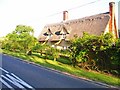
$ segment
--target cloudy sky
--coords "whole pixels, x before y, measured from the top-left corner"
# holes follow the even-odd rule
[[[79,18],[96,14],[107,12],[109,11],[109,2],[114,1],[116,4],[116,16],[118,16],[118,3],[120,0],[0,0],[0,37],[4,36],[9,33],[15,30],[16,25],[20,25],[19,24],[31,26],[34,30],[35,31],[35,35],[37,38],[44,25],[50,23],[61,22],[63,17],[61,16],[63,16],[62,12],[65,10],[68,10],[69,14],[69,20]],[[120,3],[119,6],[120,8]]]

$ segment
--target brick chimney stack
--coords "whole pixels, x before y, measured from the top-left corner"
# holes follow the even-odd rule
[[[68,19],[68,11],[63,11],[63,21],[69,20]]]
[[[110,22],[110,30],[109,28],[110,32],[113,32],[114,27],[114,23],[115,13],[115,2],[110,2],[109,5],[110,19],[111,17]]]
[[[110,19],[109,28],[109,32],[113,33],[114,36],[115,34],[115,38],[118,38],[118,31],[116,27],[115,13],[115,2],[111,2],[109,3],[109,7]]]

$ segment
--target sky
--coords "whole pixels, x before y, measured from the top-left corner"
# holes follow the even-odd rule
[[[120,0],[0,0],[0,37],[2,37],[10,33],[15,29],[17,25],[24,25],[31,26],[34,30],[35,31],[34,36],[37,37],[38,37],[41,31],[46,24],[54,23],[59,22],[61,22],[63,19],[63,11],[67,10],[69,14],[69,20],[80,18],[93,15],[96,14],[107,12],[109,11],[109,2],[114,1],[116,5],[116,17],[118,17],[120,16],[120,12],[118,16],[118,10],[118,6],[120,9],[120,2],[118,5],[118,3]],[[119,28],[120,28],[120,23],[118,24]],[[117,22],[118,22],[118,18],[117,18]],[[120,18],[119,18],[119,22],[120,20]]]

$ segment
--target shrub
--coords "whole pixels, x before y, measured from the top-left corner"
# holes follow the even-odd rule
[[[120,63],[117,62],[120,62],[120,41],[119,39],[117,40],[114,39],[112,34],[108,33],[100,35],[101,36],[90,35],[86,33],[83,33],[83,37],[79,38],[80,37],[75,36],[75,38],[71,40],[71,46],[69,48],[71,61],[72,61],[73,66],[77,66],[76,65],[82,68],[84,68],[90,70],[94,70],[106,72],[107,71],[108,73],[112,73],[113,72],[117,74],[120,72],[120,68],[117,67],[120,66]]]

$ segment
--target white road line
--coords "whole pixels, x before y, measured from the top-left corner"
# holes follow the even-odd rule
[[[18,82],[27,87],[32,89],[33,87],[29,85],[24,81],[15,75],[16,74],[11,73],[11,75],[13,75],[18,81]]]
[[[14,77],[11,76],[10,75],[6,74],[6,76],[2,75],[1,76],[16,86],[20,88],[24,88],[22,85],[17,82],[17,80]],[[8,76],[7,78],[6,76]],[[9,77],[9,78],[8,77]]]
[[[33,90],[35,90],[35,89],[24,81],[14,74],[12,73],[10,73],[6,70],[0,67],[0,69],[6,73],[5,75],[1,75],[2,78],[0,80],[2,82],[9,88],[12,88],[9,84],[2,79],[3,78],[10,82],[14,85],[24,90],[27,90],[24,88],[26,87]],[[25,86],[25,87],[24,87],[24,86]]]
[[[12,86],[11,86],[1,78],[0,77],[0,81],[5,85],[12,90],[14,90]]]
[[[6,73],[10,73],[4,69],[0,67],[0,69]]]

